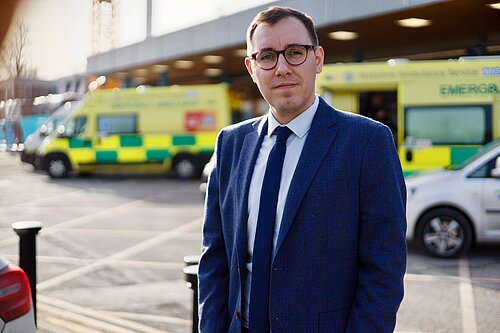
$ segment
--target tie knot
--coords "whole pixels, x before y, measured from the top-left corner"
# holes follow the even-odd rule
[[[286,141],[292,132],[287,126],[278,126],[274,131],[273,133],[276,135],[276,142],[286,142]]]

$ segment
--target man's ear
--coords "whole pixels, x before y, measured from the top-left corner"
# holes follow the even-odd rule
[[[324,49],[320,46],[319,45],[316,49],[315,53],[316,69],[316,74],[318,74],[322,72],[322,70],[324,62]]]
[[[254,83],[256,83],[256,78],[255,80],[254,72],[252,66],[252,62],[250,58],[248,57],[246,57],[245,60],[245,65]]]

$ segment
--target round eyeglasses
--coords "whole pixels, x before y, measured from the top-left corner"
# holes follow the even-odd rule
[[[250,57],[261,69],[268,70],[275,68],[278,62],[279,55],[283,54],[284,57],[288,64],[295,66],[301,65],[306,61],[309,49],[315,50],[315,46],[311,45],[306,45],[294,44],[289,46],[283,50],[277,51],[270,49],[266,49],[253,53]]]

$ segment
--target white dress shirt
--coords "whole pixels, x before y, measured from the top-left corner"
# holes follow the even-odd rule
[[[273,258],[275,253],[277,240],[282,218],[287,195],[290,185],[293,176],[313,119],[319,104],[319,98],[317,95],[312,105],[299,115],[287,124],[280,124],[269,111],[267,117],[268,124],[267,133],[263,140],[254,168],[249,190],[248,209],[249,214],[247,227],[248,241],[248,260],[246,264],[247,274],[244,288],[245,292],[242,300],[243,324],[248,325],[248,313],[251,283],[253,249],[255,237],[260,200],[260,195],[265,171],[269,154],[276,140],[276,136],[271,136],[277,126],[286,126],[293,132],[287,140],[286,144],[287,148],[282,171],[277,207],[275,224],[273,236]]]

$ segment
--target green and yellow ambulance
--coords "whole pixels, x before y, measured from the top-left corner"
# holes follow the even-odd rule
[[[213,152],[216,136],[219,130],[230,123],[231,116],[228,95],[228,88],[226,84],[201,85],[161,87],[146,87],[104,90],[97,90],[85,96],[78,110],[72,113],[55,132],[46,138],[37,151],[42,167],[53,178],[67,177],[71,171],[86,174],[99,171],[112,172],[137,172],[144,173],[173,171],[179,178],[189,178],[198,176]]]
[[[382,63],[370,63],[336,64],[326,65],[317,80],[317,90],[334,106],[343,110],[357,113],[374,118],[388,125],[392,130],[404,171],[406,175],[423,170],[449,166],[461,163],[477,151],[479,147],[500,136],[500,57],[475,57],[444,61],[411,61],[404,59],[397,59]]]

